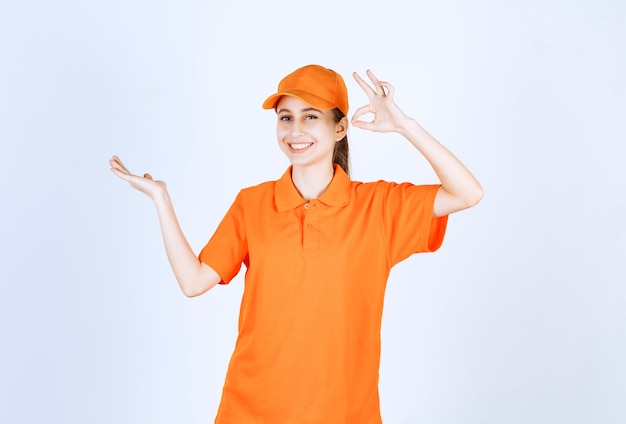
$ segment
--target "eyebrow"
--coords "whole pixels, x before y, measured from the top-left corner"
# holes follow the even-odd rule
[[[312,107],[306,108],[305,108],[299,111],[302,112],[310,112],[312,111],[322,113],[321,110]],[[285,112],[287,113],[291,113],[291,110],[284,108],[279,109],[281,110],[277,110],[277,113],[281,113]]]

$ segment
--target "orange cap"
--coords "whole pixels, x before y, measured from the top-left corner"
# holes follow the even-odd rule
[[[281,80],[278,87],[278,92],[272,95],[265,100],[263,104],[264,109],[274,109],[280,98],[285,95],[292,96],[317,109],[324,110],[338,108],[347,116],[348,108],[348,98],[347,89],[343,79],[339,74],[332,70],[318,65],[307,65],[296,70]]]

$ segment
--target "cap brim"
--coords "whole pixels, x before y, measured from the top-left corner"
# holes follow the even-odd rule
[[[317,109],[323,110],[334,109],[335,105],[331,102],[320,97],[300,90],[288,90],[273,94],[266,99],[263,104],[263,109],[275,109],[278,102],[282,96],[291,96]]]

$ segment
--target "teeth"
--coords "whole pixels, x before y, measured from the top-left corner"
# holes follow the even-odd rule
[[[290,144],[290,147],[295,150],[302,150],[307,148],[311,146],[313,144],[311,143],[300,143],[298,144]]]

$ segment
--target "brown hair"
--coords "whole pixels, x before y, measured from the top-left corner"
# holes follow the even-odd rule
[[[333,155],[333,163],[338,164],[348,176],[350,176],[349,167],[349,150],[348,139],[347,134],[341,140],[335,143]],[[333,116],[336,122],[340,122],[346,115],[338,108],[333,109],[334,116]]]

